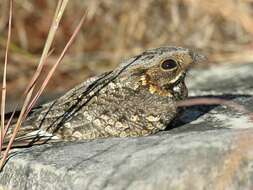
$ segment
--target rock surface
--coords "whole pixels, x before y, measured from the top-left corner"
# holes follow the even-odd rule
[[[204,105],[186,107],[183,113],[167,130],[152,136],[136,138],[122,138],[104,139],[72,143],[61,143],[31,147],[14,151],[6,166],[0,176],[0,189],[15,189],[20,190],[27,189],[48,190],[73,189],[77,190],[86,189],[136,189],[144,190],[155,189],[227,189],[231,190],[244,189],[253,189],[253,125],[247,114],[239,112],[228,107],[215,105],[210,106]],[[214,97],[234,101],[242,105],[249,111],[253,112],[253,64],[239,64],[241,65],[217,66],[210,69],[198,69],[193,71],[189,77],[190,97]]]

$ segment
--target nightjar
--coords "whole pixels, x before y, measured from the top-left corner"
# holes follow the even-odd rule
[[[29,116],[23,123],[14,142],[14,146],[22,146],[57,141],[71,141],[85,139],[90,139],[112,137],[131,137],[144,136],[155,133],[166,128],[177,113],[176,101],[187,98],[187,88],[184,81],[187,71],[196,63],[202,60],[203,56],[185,48],[168,46],[145,51],[141,54],[123,61],[119,66],[112,71],[89,79],[69,91],[62,97],[33,109]],[[6,143],[10,137],[12,129],[10,129],[6,139]]]

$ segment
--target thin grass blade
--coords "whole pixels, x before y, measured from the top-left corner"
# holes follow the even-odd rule
[[[10,42],[11,36],[11,31],[13,6],[13,1],[11,0],[9,0],[9,12],[8,29],[8,35],[6,45],[5,57],[4,66],[3,76],[2,91],[1,108],[1,122],[0,139],[0,157],[2,152],[2,147],[3,141],[5,134],[4,136],[5,126],[5,112],[6,94],[6,79],[7,71],[8,55]]]
[[[251,122],[253,122],[253,113],[248,110],[242,105],[239,104],[235,102],[230,100],[226,100],[218,98],[197,98],[195,99],[188,99],[180,101],[177,102],[177,106],[180,107],[184,107],[196,105],[223,105],[231,108],[239,112],[241,112],[247,114]]]
[[[30,103],[34,88],[36,84],[36,83],[33,82],[36,81],[40,74],[43,66],[45,63],[45,61],[53,41],[55,34],[64,11],[68,2],[68,0],[60,0],[58,3],[56,10],[55,16],[53,20],[53,22],[50,28],[48,36],[45,44],[44,47],[40,61],[36,71],[30,83],[29,84],[25,94],[25,99],[19,116],[12,135],[5,151],[1,160],[0,161],[0,170],[2,170],[7,158],[11,147],[14,141],[16,135],[20,127],[22,122],[25,118],[27,111],[28,106]]]
[[[61,62],[65,55],[67,51],[73,42],[80,30],[83,23],[85,19],[87,14],[85,12],[81,19],[78,25],[75,29],[73,33],[68,42],[64,48],[60,56],[57,61],[53,66],[46,77],[46,78],[43,82],[40,89],[38,91],[31,102],[30,103],[26,114],[28,114],[37,101],[39,97],[42,93],[52,76],[55,71],[57,67]]]
[[[60,0],[57,5],[55,13],[51,26],[49,30],[48,36],[46,40],[42,54],[36,71],[35,72],[25,91],[25,94],[30,93],[28,92],[33,91],[34,85],[36,82],[41,73],[41,72],[49,53],[48,53],[50,49],[55,35],[59,25],[61,19],[64,11],[67,5],[68,1],[69,0]]]

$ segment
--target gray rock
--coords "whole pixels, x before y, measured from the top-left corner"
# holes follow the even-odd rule
[[[213,66],[213,67],[206,69],[196,69],[191,72],[188,77],[189,78],[188,85],[190,89],[190,95],[198,96],[201,95],[222,95],[226,94],[235,95],[253,95],[253,74],[252,70],[253,66],[253,63],[246,64],[242,64]]]
[[[55,189],[129,189],[230,189],[253,189],[253,125],[247,114],[239,112],[227,107],[215,105],[211,106],[198,105],[185,108],[183,114],[175,120],[167,130],[152,136],[136,138],[117,138],[71,143],[61,143],[38,146],[22,149],[14,150],[11,157],[0,176],[0,189],[16,189],[20,190],[27,189]],[[253,76],[252,72],[253,64],[243,64],[245,65],[225,66],[216,66],[208,70],[202,69],[194,70],[189,77],[190,95],[194,97],[216,97],[234,101],[244,106],[248,110],[253,112]]]

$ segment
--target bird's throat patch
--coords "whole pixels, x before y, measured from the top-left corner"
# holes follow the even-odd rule
[[[140,79],[141,86],[143,86],[147,88],[148,88],[149,92],[152,94],[157,94],[161,96],[166,96],[171,97],[173,96],[172,92],[169,91],[171,90],[164,89],[157,84],[153,83],[150,79],[148,75],[144,74],[146,75],[142,75]]]

